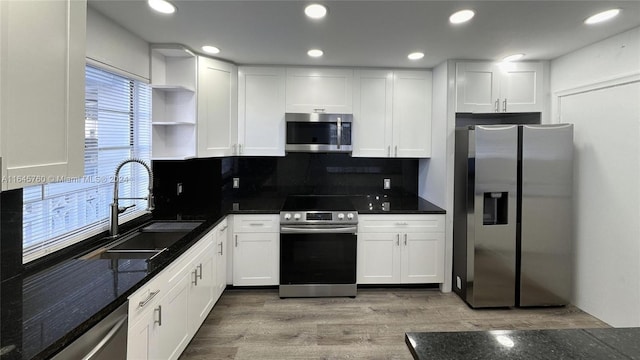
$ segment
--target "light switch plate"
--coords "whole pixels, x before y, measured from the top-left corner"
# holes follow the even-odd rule
[[[391,179],[387,178],[385,178],[383,182],[383,187],[386,191],[387,190],[391,188]]]
[[[233,178],[233,188],[239,188],[239,178]]]
[[[177,183],[177,187],[176,192],[177,195],[181,195],[183,191],[183,184],[181,183]]]

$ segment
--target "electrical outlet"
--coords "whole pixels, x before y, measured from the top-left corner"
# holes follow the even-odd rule
[[[458,276],[456,276],[456,287],[459,289],[461,289],[461,278]]]
[[[386,177],[383,181],[383,187],[386,191],[387,190],[391,188],[391,179],[387,178]]]
[[[233,188],[239,188],[239,178],[233,178]]]
[[[177,195],[181,195],[183,191],[183,184],[181,183],[177,183],[176,194]]]

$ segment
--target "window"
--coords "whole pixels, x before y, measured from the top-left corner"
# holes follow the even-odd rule
[[[23,188],[23,264],[108,229],[109,205],[113,201],[114,172],[119,162],[133,157],[140,158],[149,164],[151,149],[150,117],[151,105],[151,91],[147,84],[120,76],[98,68],[86,66],[85,119],[85,162],[84,177],[75,179],[66,179],[62,182]],[[126,164],[119,173],[119,197],[143,197],[147,195],[148,181],[147,171],[138,164]],[[137,204],[121,215],[120,222],[143,214],[146,208],[146,201],[121,200],[121,206]]]

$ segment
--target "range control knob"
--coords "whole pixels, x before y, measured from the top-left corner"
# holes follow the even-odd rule
[[[354,214],[352,213],[348,213],[347,215],[347,219],[352,220],[354,218]]]
[[[338,220],[343,220],[345,216],[343,213],[339,213],[337,216]]]
[[[285,215],[284,213],[284,218],[285,220],[289,220],[291,219],[291,215],[290,213],[286,213]]]
[[[301,218],[301,214],[297,213],[294,215],[294,220],[300,220]]]

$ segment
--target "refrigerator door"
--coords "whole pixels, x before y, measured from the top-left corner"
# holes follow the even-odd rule
[[[468,225],[467,246],[472,253],[468,253],[467,280],[467,302],[474,307],[499,307],[515,305],[516,264],[516,226],[518,129],[516,125],[496,125],[492,126],[475,126],[474,136],[470,136],[470,148],[475,149],[475,163],[473,201],[473,212],[469,214]]]
[[[559,124],[557,125],[523,125],[522,130],[522,175],[521,200],[520,277],[519,306],[547,306],[568,304],[571,290],[571,263],[573,162],[573,124]]]

